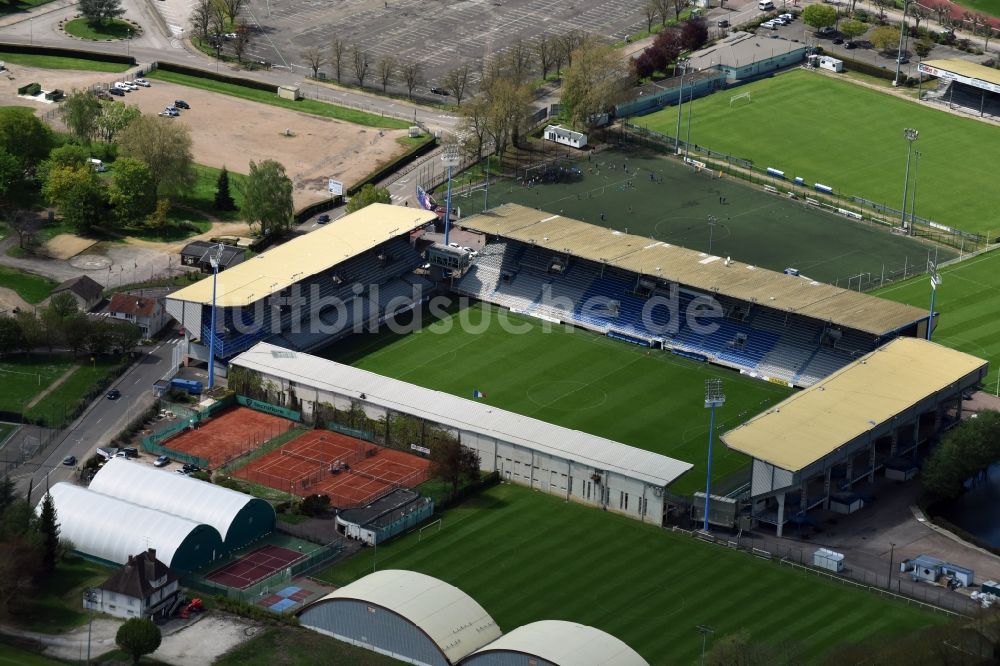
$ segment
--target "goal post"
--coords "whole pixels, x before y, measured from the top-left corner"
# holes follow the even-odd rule
[[[729,104],[730,109],[752,103],[751,92],[748,91],[731,96]]]
[[[431,534],[435,534],[441,530],[442,524],[442,519],[438,519],[418,529],[418,544],[422,539],[422,537],[425,530],[432,529]]]

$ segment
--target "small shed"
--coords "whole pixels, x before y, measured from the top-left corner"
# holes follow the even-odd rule
[[[836,513],[845,514],[851,514],[863,508],[864,504],[864,500],[857,494],[844,492],[831,495],[830,500],[830,510]]]
[[[349,538],[357,539],[370,545],[380,543],[418,524],[433,514],[434,504],[430,498],[421,496],[413,491],[401,488],[364,507],[345,509],[338,514],[336,520],[336,530]]]
[[[894,458],[886,461],[884,465],[886,479],[897,481],[907,481],[917,476],[919,469],[912,459]]]
[[[300,89],[298,86],[282,85],[278,86],[277,93],[280,98],[296,101],[302,99],[302,94]]]
[[[825,548],[820,548],[813,553],[813,565],[816,567],[839,573],[843,571],[843,567],[844,555]]]
[[[550,125],[545,128],[544,135],[545,139],[564,145],[580,149],[587,145],[587,135],[582,133],[567,129],[557,125]]]
[[[997,581],[991,580],[982,582],[981,589],[982,593],[991,594],[995,596],[1000,597],[1000,585]]]
[[[900,572],[909,573],[914,580],[922,580],[930,582],[937,582],[943,575],[951,578],[958,586],[969,587],[974,583],[974,572],[967,568],[952,564],[931,556],[921,554],[910,560],[904,560],[900,566]]]

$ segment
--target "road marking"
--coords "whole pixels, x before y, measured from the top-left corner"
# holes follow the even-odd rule
[[[142,380],[142,378],[138,378],[134,383],[135,384],[137,384],[141,382]]]

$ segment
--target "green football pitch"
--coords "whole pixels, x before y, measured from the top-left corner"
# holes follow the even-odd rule
[[[690,142],[753,161],[758,168],[772,167],[784,171],[788,177],[801,176],[809,183],[822,182],[842,195],[857,195],[898,209],[901,205],[907,147],[902,130],[908,126],[921,132],[913,147],[922,154],[918,164],[911,162],[910,185],[917,184],[916,215],[963,230],[996,236],[1000,231],[995,212],[1000,206],[992,165],[1000,136],[1000,128],[853,84],[803,71],[793,71],[738,88],[740,92],[752,92],[752,104],[730,108],[730,92],[720,92],[694,101]],[[668,109],[636,119],[635,123],[671,136],[676,132],[677,108]]]
[[[532,621],[558,619],[579,622],[606,631],[630,645],[651,664],[697,664],[702,641],[697,625],[712,627],[715,639],[746,629],[757,642],[801,644],[808,662],[838,644],[913,630],[941,621],[940,617],[826,579],[666,531],[660,528],[564,501],[506,483],[441,514],[441,524],[367,550],[337,564],[319,576],[339,586],[349,583],[377,569],[409,569],[440,578],[464,591],[483,606],[505,632]]]
[[[886,230],[851,220],[754,188],[733,177],[714,178],[704,171],[696,172],[674,159],[643,151],[615,151],[603,151],[587,160],[566,164],[580,168],[582,175],[577,182],[542,183],[526,186],[508,181],[493,184],[489,191],[489,206],[513,202],[572,217],[590,223],[645,236],[780,271],[792,266],[816,280],[847,286],[851,278],[862,273],[889,274],[926,265],[929,246],[923,242],[890,234]],[[454,199],[453,204],[476,211],[482,209],[485,193],[478,191]],[[942,261],[954,255],[950,250],[940,248],[939,255]],[[710,227],[709,216],[716,218]]]
[[[717,413],[717,433],[724,432],[789,395],[791,389],[749,378],[710,365],[630,345],[569,326],[552,325],[513,314],[492,305],[477,303],[406,336],[388,333],[356,335],[319,353],[329,358],[418,385],[472,399],[475,389],[487,394],[482,401],[510,411],[610,439],[692,463],[695,467],[671,486],[672,491],[685,494],[704,488],[707,450],[708,416],[704,408],[704,379],[722,378],[728,402]],[[748,458],[715,442],[713,479],[722,479],[747,466]]]
[[[986,390],[996,393],[1000,392],[998,368],[1000,361],[1000,338],[998,334],[998,316],[1000,306],[1000,251],[994,251],[941,269],[942,282],[936,298],[935,309],[940,315],[940,322],[933,335],[934,341],[990,361],[990,370],[985,382]],[[874,293],[884,298],[926,308],[930,306],[930,280],[926,276],[885,288]]]

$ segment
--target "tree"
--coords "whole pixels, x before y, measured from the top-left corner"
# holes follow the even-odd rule
[[[878,50],[887,52],[898,47],[900,40],[900,29],[895,26],[884,25],[876,27],[871,33],[869,38],[872,43]]]
[[[964,491],[964,482],[979,475],[1000,458],[1000,412],[980,412],[977,419],[967,420],[945,433],[925,464],[921,476],[923,486],[929,493],[939,498],[950,499],[957,497]]]
[[[152,229],[159,229],[168,226],[169,222],[168,214],[171,207],[171,202],[167,197],[162,197],[157,200],[156,206],[153,212],[147,219],[146,226]]]
[[[48,342],[48,337],[45,330],[36,314],[32,312],[22,310],[15,315],[15,318],[19,327],[22,332],[24,346],[22,350],[27,351],[38,348]]]
[[[484,82],[484,91],[488,112],[486,116],[486,132],[493,143],[495,152],[501,163],[508,148],[517,144],[527,118],[529,106],[532,100],[531,88],[526,84],[513,81],[504,77],[497,77]]]
[[[920,23],[930,16],[930,11],[915,2],[912,2],[908,13],[914,22],[914,34],[918,34]]]
[[[241,20],[234,30],[235,37],[232,41],[234,54],[238,62],[242,62],[243,55],[250,45],[253,34],[249,25],[245,21]]]
[[[209,41],[209,32],[212,20],[213,10],[213,0],[197,0],[192,9],[191,20],[191,25],[194,33],[200,37],[203,41]]]
[[[518,38],[503,53],[502,57],[495,61],[500,73],[517,82],[522,82],[527,79],[531,69],[531,48],[522,40]]]
[[[388,85],[395,73],[397,65],[396,59],[389,54],[380,58],[376,64],[376,73],[378,78],[382,85],[383,92],[385,92]]]
[[[61,102],[59,109],[61,117],[73,136],[81,142],[89,143],[96,132],[97,126],[97,119],[101,113],[101,105],[97,97],[88,91],[84,90],[75,90]]]
[[[546,35],[540,35],[532,44],[532,48],[536,56],[537,63],[542,74],[543,80],[547,78],[549,73],[553,67],[554,46],[552,38]]]
[[[24,337],[16,319],[11,316],[0,314],[0,357],[15,353],[24,348]],[[0,512],[2,512],[3,507],[9,504],[9,500],[5,502],[3,493],[6,492],[6,486],[0,485]],[[6,475],[0,484],[9,484],[12,483]]]
[[[671,0],[671,5],[673,9],[674,13],[674,17],[675,21],[679,21],[681,11],[688,5],[688,0]]]
[[[874,4],[877,9],[877,19],[880,24],[884,24],[886,17],[886,9],[891,6],[895,7],[894,0],[872,0],[872,4]]]
[[[702,47],[708,40],[708,30],[706,22],[700,19],[692,19],[685,22],[681,31],[680,39],[683,50],[694,51]]]
[[[124,14],[125,10],[121,5],[121,0],[80,0],[79,5],[80,14],[90,23],[95,24],[103,24]]]
[[[138,117],[119,134],[118,141],[121,156],[133,157],[147,163],[158,193],[164,190],[173,191],[191,183],[193,179],[190,129],[184,124],[175,122],[168,118],[142,115]]]
[[[560,38],[560,45],[563,56],[567,66],[571,66],[572,64],[575,51],[580,47],[587,38],[586,33],[575,29],[563,34]]]
[[[217,184],[214,202],[214,208],[219,211],[231,211],[236,209],[235,202],[230,192],[228,171],[224,165],[217,179]]]
[[[49,127],[36,117],[32,109],[24,107],[0,107],[0,149],[16,158],[23,172],[27,172],[47,157],[52,147],[52,133]]]
[[[848,41],[852,41],[866,32],[868,28],[867,24],[861,21],[853,19],[847,19],[840,22],[839,27],[840,32]]]
[[[308,66],[312,71],[312,78],[318,78],[319,69],[326,63],[326,60],[320,49],[311,46],[302,53],[302,57]]]
[[[34,249],[37,242],[37,225],[35,219],[24,211],[16,210],[10,213],[7,218],[7,224],[18,234],[18,244],[21,249],[30,251]]]
[[[220,10],[224,13],[230,24],[234,24],[241,11],[244,4],[244,0],[216,0]]]
[[[932,11],[933,11],[940,26],[945,26],[945,21],[950,15],[950,7],[948,3],[939,3],[933,7]]]
[[[926,38],[922,38],[914,44],[914,49],[920,58],[926,58],[935,46],[935,42]]]
[[[391,203],[391,197],[387,188],[378,186],[368,183],[363,186],[359,192],[353,195],[347,205],[346,210],[347,213],[353,213],[373,203]]]
[[[457,105],[460,107],[468,86],[470,70],[468,63],[463,64],[449,71],[442,80],[442,83],[449,92],[455,97]]]
[[[104,214],[104,192],[102,184],[93,169],[85,166],[77,168],[69,167],[56,167],[50,170],[43,186],[42,191],[47,200],[58,209],[63,219],[80,233],[86,233],[101,224]]]
[[[806,7],[801,14],[802,20],[808,25],[818,30],[824,27],[833,26],[837,20],[837,11],[835,7],[825,4],[814,4]]]
[[[329,61],[333,69],[335,79],[340,84],[342,80],[342,71],[347,48],[347,43],[335,36],[331,40],[329,56]]]
[[[145,162],[134,158],[122,157],[116,161],[112,181],[108,189],[108,197],[115,215],[123,226],[135,225],[141,222],[154,211],[157,203],[156,188],[149,168]]]
[[[0,515],[2,515],[8,506],[10,506],[17,498],[17,493],[15,483],[6,473],[0,481]],[[12,319],[6,316],[5,319]]]
[[[370,58],[369,54],[356,44],[352,47],[351,56],[351,61],[355,77],[360,87],[364,88],[364,81],[367,76],[370,64]]]
[[[973,18],[973,34],[980,34],[984,39],[984,52],[988,52],[988,45],[994,34],[994,30],[991,18],[981,13],[976,13]]]
[[[127,322],[107,322],[111,324],[109,340],[112,352],[120,353],[124,354],[132,351],[142,338],[141,330],[137,325]]]
[[[256,226],[263,237],[282,232],[290,226],[293,214],[292,183],[282,164],[273,160],[266,160],[260,163],[250,162],[250,171],[243,188],[243,204],[241,210],[246,220],[252,227]]]
[[[59,535],[60,531],[55,507],[50,493],[46,492],[42,502],[41,510],[38,520],[38,529],[42,537],[42,573],[51,574],[55,569],[59,547]]]
[[[141,657],[152,653],[160,646],[161,640],[160,630],[153,621],[146,618],[129,618],[119,628],[116,635],[116,643],[120,648],[131,656],[135,665],[139,664]]]
[[[655,1],[651,0],[643,6],[643,14],[647,22],[646,33],[652,33],[652,24],[659,13]]]
[[[656,37],[652,45],[646,50],[649,54],[654,71],[658,70],[665,72],[670,64],[676,61],[682,51],[681,40],[681,31],[676,28],[668,28],[661,31]]]
[[[477,162],[482,159],[484,146],[488,132],[488,122],[491,110],[488,97],[484,95],[471,99],[460,111],[462,119],[461,125],[463,140],[462,146],[466,154],[474,155]]]
[[[59,293],[51,298],[47,307],[40,311],[42,324],[45,334],[45,341],[50,350],[53,346],[65,344],[70,333],[71,324],[80,313],[75,298],[67,293]]]
[[[453,496],[463,479],[475,480],[479,477],[479,457],[476,451],[463,446],[454,437],[448,436],[439,439],[431,449],[430,460],[430,473],[432,477],[438,478],[447,483],[451,484]]]
[[[567,70],[563,86],[562,103],[575,125],[589,126],[602,114],[609,112],[617,102],[621,100],[630,84],[628,70],[618,51],[609,45],[590,38],[576,52],[573,62]]]
[[[122,102],[101,100],[101,113],[96,122],[96,131],[99,139],[107,143],[113,143],[118,135],[122,131],[133,121],[141,115],[141,111],[137,106],[127,105]]]
[[[401,66],[400,71],[402,78],[407,89],[408,96],[412,101],[413,95],[413,90],[423,82],[423,71],[420,62],[410,62]]]

